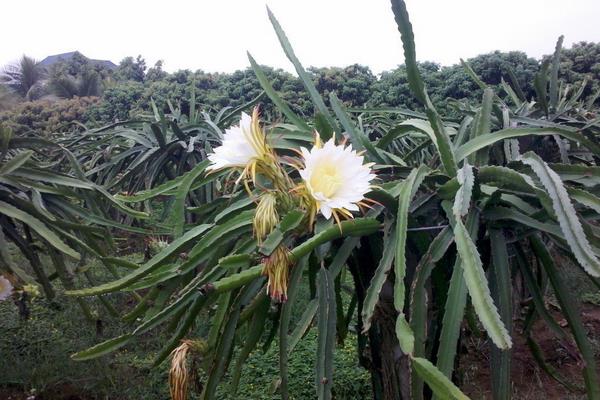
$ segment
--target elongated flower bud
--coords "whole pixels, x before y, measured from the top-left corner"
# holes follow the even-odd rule
[[[256,211],[253,222],[253,230],[258,243],[261,244],[264,239],[276,226],[279,220],[279,216],[276,208],[277,202],[277,198],[275,194],[270,192],[267,192],[261,196]]]

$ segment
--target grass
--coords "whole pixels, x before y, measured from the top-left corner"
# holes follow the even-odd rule
[[[60,296],[51,303],[42,298],[34,298],[30,304],[30,318],[26,320],[20,316],[17,306],[11,301],[0,302],[0,352],[2,359],[0,366],[0,395],[9,388],[27,394],[45,394],[44,398],[65,399],[73,392],[85,399],[165,399],[169,397],[167,384],[168,376],[166,363],[152,370],[151,365],[161,346],[169,337],[166,332],[156,331],[144,336],[134,343],[111,355],[87,362],[74,362],[68,357],[73,353],[107,339],[130,331],[131,327],[109,317],[103,308],[95,306],[95,313],[102,323],[92,323],[84,318],[79,307],[73,300]],[[218,398],[223,400],[244,399],[278,399],[280,395],[271,389],[278,378],[278,347],[276,342],[265,352],[259,349],[251,354],[244,368],[237,395],[229,395],[228,390],[230,377],[226,376],[218,391]],[[350,332],[343,346],[338,346],[335,356],[334,390],[338,399],[371,398],[370,378],[368,372],[358,365],[356,353],[356,335]],[[292,399],[311,399],[315,398],[314,383],[314,368],[316,349],[316,333],[313,328],[297,346],[289,361],[289,386]],[[111,302],[122,311],[131,307],[124,295],[110,295]],[[92,260],[90,267],[99,282],[109,279],[98,264]],[[300,293],[296,310],[302,312],[302,304],[308,302],[308,290],[304,287]],[[202,334],[206,327],[198,325],[196,334]],[[198,398],[194,393],[190,398]]]

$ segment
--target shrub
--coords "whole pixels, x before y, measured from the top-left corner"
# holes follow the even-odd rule
[[[22,103],[10,110],[0,113],[0,121],[13,129],[14,133],[18,135],[32,131],[38,134],[47,136],[53,133],[64,132],[80,129],[73,123],[78,122],[85,123],[89,122],[87,113],[90,108],[99,103],[99,98],[95,97],[76,97],[76,98],[65,100],[40,100]]]

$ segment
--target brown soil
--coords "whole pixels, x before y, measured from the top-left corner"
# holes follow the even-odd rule
[[[578,351],[573,340],[559,339],[546,325],[544,321],[538,320],[535,324],[533,330],[535,339],[543,351],[545,361],[568,383],[580,389],[574,392],[568,389],[544,372],[533,356],[527,344],[524,336],[517,334],[522,332],[522,323],[516,322],[516,330],[513,334],[514,343],[511,364],[512,398],[527,400],[541,399],[548,400],[585,399],[585,395],[583,378],[582,374],[583,362],[578,355]],[[491,381],[489,365],[490,349],[489,341],[474,337],[468,337],[464,342],[458,374],[462,383],[461,388],[471,399],[492,399],[491,392]],[[597,343],[600,338],[600,307],[594,305],[582,304],[582,319],[591,341]],[[552,311],[553,317],[568,332],[567,323],[558,311]],[[596,359],[600,362],[600,357],[596,353]]]

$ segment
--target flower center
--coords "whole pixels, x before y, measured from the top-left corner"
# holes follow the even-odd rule
[[[343,184],[342,177],[338,167],[332,163],[323,163],[315,169],[312,175],[310,183],[312,188],[315,193],[322,193],[326,198],[331,198]]]

